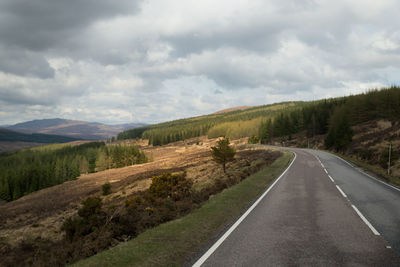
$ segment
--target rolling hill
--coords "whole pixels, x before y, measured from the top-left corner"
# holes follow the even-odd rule
[[[146,125],[142,123],[137,123],[114,125],[110,125],[74,120],[69,120],[56,118],[54,119],[48,119],[36,120],[20,123],[7,127],[10,130],[29,134],[34,133],[58,135],[61,135],[79,139],[87,139],[96,140],[107,139],[117,135],[118,133],[127,129],[130,129]]]
[[[260,123],[264,120],[273,117],[283,111],[288,111],[300,108],[315,102],[300,102],[285,102],[260,106],[250,107],[243,110],[233,108],[232,111],[226,110],[208,115],[184,119],[136,128],[121,132],[118,136],[118,140],[140,138],[149,139],[149,144],[156,145],[162,145],[177,141],[184,140],[190,138],[206,135],[211,138],[222,136],[226,136],[233,139],[255,135],[258,135]]]

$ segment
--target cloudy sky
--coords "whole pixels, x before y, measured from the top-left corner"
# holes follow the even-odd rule
[[[142,122],[152,123],[211,113],[221,109],[242,105],[258,105],[291,100],[309,100],[353,94],[373,88],[400,83],[400,2],[396,0],[254,0],[250,1],[230,0],[146,0],[0,0],[0,124],[11,124],[27,120],[57,117],[109,123]]]

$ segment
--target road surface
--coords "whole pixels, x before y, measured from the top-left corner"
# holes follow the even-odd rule
[[[396,251],[400,254],[400,189],[385,184],[373,178],[356,168],[351,164],[326,152],[309,150],[310,152],[317,156],[320,160],[329,174],[346,195],[352,204],[354,204],[390,245]]]
[[[387,192],[386,186],[360,173],[343,161],[328,153],[308,150],[292,149],[296,154],[296,158],[291,166],[254,208],[239,224],[234,224],[229,235],[225,233],[193,266],[203,266],[400,266],[400,256],[396,251],[400,240],[399,229],[400,208],[394,202],[400,203],[400,193],[392,188]],[[381,194],[385,195],[385,201],[380,198]],[[369,215],[378,217],[371,220]]]

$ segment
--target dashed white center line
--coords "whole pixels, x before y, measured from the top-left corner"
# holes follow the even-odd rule
[[[347,198],[347,196],[341,189],[337,184],[336,186],[339,191],[343,196],[343,197]]]
[[[375,235],[380,235],[380,234],[372,225],[363,215],[357,208],[356,206],[352,205],[353,208],[359,216],[364,222],[371,230]]]
[[[351,205],[358,215],[362,220],[370,229],[375,235],[381,235],[363,215],[357,208],[356,206],[355,206],[350,202]],[[327,170],[323,164],[317,156],[316,157],[317,159],[320,163],[326,173],[332,182],[335,184],[335,183],[334,179],[330,176]],[[344,198],[348,199],[346,194],[343,191],[337,184],[336,186],[337,188]],[[350,165],[351,167],[355,167],[354,166],[339,157],[335,156]],[[391,248],[391,246],[386,246],[386,248]],[[367,175],[372,178],[374,178],[367,174],[365,175]],[[400,189],[395,188],[395,189],[399,190]]]

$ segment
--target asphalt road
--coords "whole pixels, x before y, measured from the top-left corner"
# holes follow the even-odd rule
[[[310,150],[310,152],[317,156],[323,164],[335,182],[347,196],[351,203],[355,205],[374,227],[389,244],[392,248],[400,254],[400,189],[389,186],[373,178],[362,172],[349,163],[326,152],[316,151]]]
[[[358,178],[353,177],[363,176],[344,162],[327,153],[294,149],[297,155],[296,159],[290,168],[234,230],[223,240],[219,240],[220,245],[214,250],[210,250],[194,265],[211,266],[400,266],[400,255],[387,246],[396,247],[400,238],[398,234],[388,234],[391,239],[389,244],[385,241],[386,235],[376,235],[353,208],[353,204],[364,214],[364,207],[373,206],[372,213],[380,217],[389,217],[380,225],[375,227],[379,231],[386,229],[399,228],[399,215],[400,209],[392,204],[385,208],[374,207],[382,200],[376,196],[372,197],[373,205],[368,204],[368,196],[373,192],[377,194],[389,194],[388,201],[400,203],[398,199],[400,194],[393,189],[390,194],[379,187],[385,186],[379,182],[369,185],[372,179],[368,177]],[[355,194],[353,203],[353,191],[362,191],[364,187],[369,191]],[[345,192],[341,193],[335,183],[342,187]],[[318,155],[322,163],[316,158],[313,154]],[[329,178],[328,173],[330,174],[334,182]],[[358,203],[356,196],[361,198]],[[322,165],[326,165],[327,172]],[[357,182],[353,183],[354,178]]]

